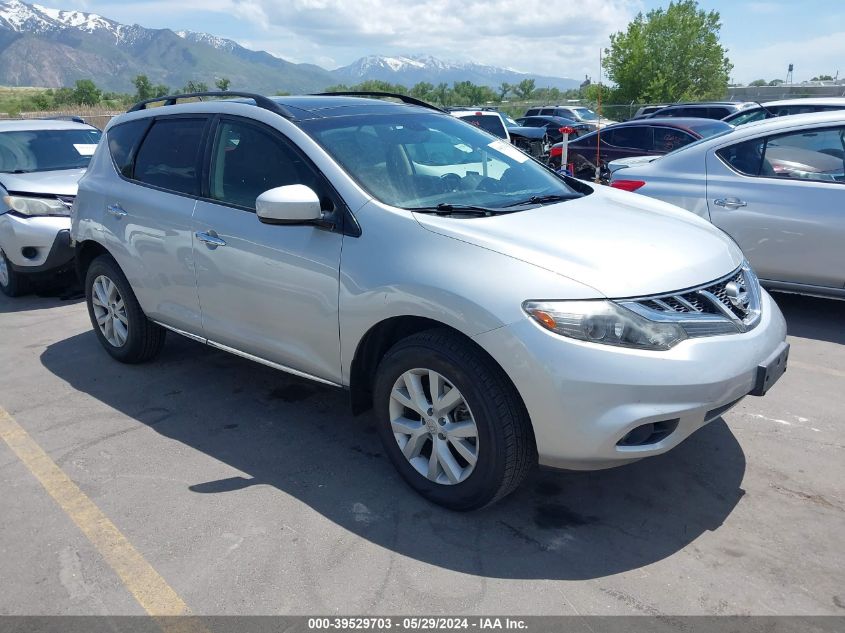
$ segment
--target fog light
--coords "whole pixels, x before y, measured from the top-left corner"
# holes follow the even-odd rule
[[[33,259],[37,257],[38,253],[37,248],[29,246],[31,247],[25,247],[21,249],[22,256],[28,259]]]

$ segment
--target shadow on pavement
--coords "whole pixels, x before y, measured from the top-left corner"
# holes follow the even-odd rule
[[[345,392],[309,383],[171,334],[160,359],[145,366],[122,366],[108,357],[90,331],[50,345],[41,356],[43,366],[75,388],[151,427],[159,433],[225,463],[249,475],[216,481],[195,481],[189,488],[200,495],[232,494],[256,484],[270,485],[301,501],[350,532],[401,555],[452,570],[489,577],[568,579],[596,578],[638,568],[670,556],[706,532],[718,528],[743,496],[742,484],[746,457],[723,420],[711,423],[668,454],[616,469],[589,473],[562,473],[535,471],[517,492],[491,508],[465,514],[450,512],[426,502],[407,487],[384,456],[370,415],[351,417]]]
[[[788,335],[840,344],[845,344],[845,301],[830,299],[824,299],[784,293],[773,293],[773,297],[786,318]]]

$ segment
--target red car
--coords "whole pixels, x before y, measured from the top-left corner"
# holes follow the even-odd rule
[[[597,152],[599,165],[604,169],[609,161],[633,156],[662,155],[701,139],[733,128],[730,124],[717,120],[698,118],[682,118],[668,117],[636,120],[615,124],[598,131],[587,134],[569,142],[568,151],[568,163],[574,166],[574,176],[591,180],[595,175]],[[562,144],[558,143],[551,147],[549,165],[556,169],[561,167]]]

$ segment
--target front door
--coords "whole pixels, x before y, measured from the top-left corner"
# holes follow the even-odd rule
[[[193,217],[194,251],[204,334],[212,342],[335,383],[341,383],[338,314],[339,267],[343,235],[330,229],[303,225],[270,225],[260,222],[255,212],[255,199],[264,191],[284,185],[305,184],[315,189],[327,209],[341,204],[308,160],[278,131],[248,119],[222,117],[215,130],[203,200],[198,201]]]

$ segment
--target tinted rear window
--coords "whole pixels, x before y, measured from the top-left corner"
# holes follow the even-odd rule
[[[149,124],[149,119],[140,119],[111,127],[107,134],[109,151],[115,166],[119,173],[125,177],[132,178],[132,161],[141,139]]]
[[[460,117],[462,120],[472,124],[500,138],[507,138],[506,132],[503,124],[499,116],[481,115],[472,115],[468,116]]]
[[[202,143],[206,120],[179,118],[157,120],[149,131],[137,153],[133,175],[135,180],[164,189],[191,195],[199,195],[199,180],[198,173],[199,153]]]

